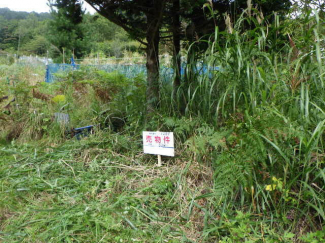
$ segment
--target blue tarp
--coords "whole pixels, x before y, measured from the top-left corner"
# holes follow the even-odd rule
[[[116,64],[94,65],[85,65],[75,64],[73,60],[72,64],[50,64],[46,66],[46,73],[45,82],[51,83],[57,80],[56,74],[61,73],[67,73],[74,70],[84,69],[91,68],[108,72],[112,72],[117,71],[122,74],[129,78],[134,78],[139,75],[142,74],[146,75],[146,66],[139,64],[128,65]],[[160,71],[160,75],[162,82],[170,82],[174,75],[174,69],[167,67],[161,67]],[[214,71],[220,70],[219,67],[209,68],[206,66],[196,67],[196,71],[199,75],[208,72],[208,69]],[[185,72],[185,65],[182,65],[180,72],[183,76]],[[213,75],[210,73],[210,77]]]

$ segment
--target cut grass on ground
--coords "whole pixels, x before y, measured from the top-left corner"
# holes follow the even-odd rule
[[[142,154],[123,156],[107,148],[103,142],[98,142],[95,136],[79,142],[72,140],[60,145],[56,145],[52,147],[27,145],[23,146],[9,146],[1,149],[0,176],[1,193],[0,202],[0,239],[4,242],[75,242],[159,242],[163,240],[174,242],[196,240],[200,239],[200,232],[204,226],[204,211],[192,206],[190,211],[184,212],[191,202],[188,198],[198,196],[211,182],[211,173],[194,173],[201,171],[212,171],[204,166],[193,163],[186,163],[175,160],[168,160],[163,168],[155,167],[156,159]],[[93,145],[97,142],[98,147]]]

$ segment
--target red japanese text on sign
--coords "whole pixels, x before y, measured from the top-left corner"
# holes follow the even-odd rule
[[[161,137],[159,136],[155,136],[155,142],[157,143],[161,143]]]
[[[169,144],[170,140],[171,139],[167,136],[164,136],[164,140],[163,138],[164,142],[165,143]]]
[[[143,134],[143,143],[144,153],[161,155],[170,156],[174,156],[174,137],[172,132],[156,132],[144,131]]]
[[[146,142],[148,143],[152,143],[152,136],[146,136]]]

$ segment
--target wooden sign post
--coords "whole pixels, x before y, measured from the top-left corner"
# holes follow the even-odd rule
[[[158,155],[158,166],[162,165],[161,155],[168,156],[174,156],[174,137],[172,132],[154,132],[144,131],[143,134],[143,143],[144,153]]]

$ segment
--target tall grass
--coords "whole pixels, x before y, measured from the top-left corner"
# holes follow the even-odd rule
[[[171,95],[166,95],[162,106],[170,107],[170,103],[176,103],[173,107],[185,106],[184,115],[190,119],[197,117],[202,121],[200,128],[190,134],[195,137],[188,140],[192,149],[200,155],[197,159],[209,162],[213,166],[215,173],[215,185],[210,196],[216,202],[223,202],[215,209],[217,214],[224,207],[231,207],[263,215],[264,219],[284,222],[287,228],[298,233],[307,222],[313,230],[322,228],[325,218],[323,206],[325,202],[324,191],[324,130],[325,126],[324,105],[325,96],[324,83],[324,57],[323,53],[325,32],[324,26],[317,13],[292,20],[280,21],[276,15],[271,24],[255,9],[251,17],[245,11],[235,24],[231,33],[227,31],[220,32],[218,27],[208,43],[209,47],[200,59],[187,64],[186,75],[182,85],[177,91],[178,96],[176,100],[170,99]],[[176,122],[166,121],[167,127],[174,128],[178,126]],[[221,227],[215,227],[208,232],[218,232]],[[211,130],[203,129],[204,123],[209,124]],[[195,49],[195,44],[189,48]]]

